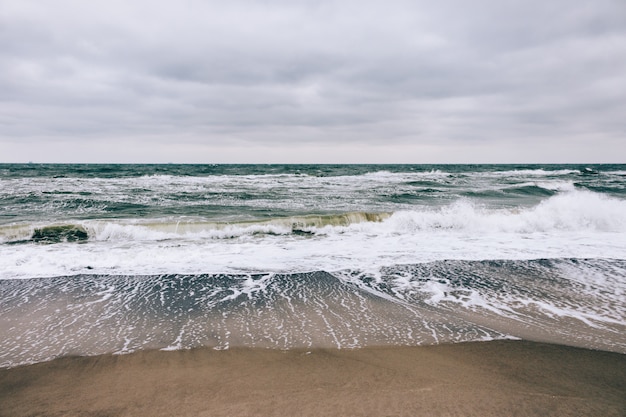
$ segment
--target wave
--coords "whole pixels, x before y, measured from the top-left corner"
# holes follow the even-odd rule
[[[537,169],[528,169],[506,170],[468,172],[467,175],[487,177],[531,177],[554,176],[565,176],[574,174],[578,174],[582,171],[570,169],[547,170],[542,168]]]
[[[550,196],[534,207],[493,209],[485,207],[468,199],[461,199],[440,208],[423,207],[391,213],[355,212],[334,214],[282,217],[264,220],[253,220],[222,222],[177,219],[153,220],[98,220],[63,223],[10,225],[0,227],[0,243],[25,242],[57,243],[70,241],[81,242],[86,240],[105,241],[132,241],[178,239],[230,239],[248,236],[275,235],[327,235],[351,233],[364,233],[374,236],[384,236],[390,233],[405,234],[430,232],[497,233],[522,234],[556,232],[626,232],[626,201],[583,190],[578,190]],[[511,192],[538,192],[533,187],[521,187]],[[411,196],[401,195],[400,197],[408,200]]]
[[[548,185],[542,186],[538,184],[519,184],[521,185],[494,188],[483,190],[474,190],[461,193],[464,196],[474,198],[499,198],[509,196],[524,196],[543,197],[555,195],[557,192],[556,187]]]
[[[5,280],[0,288],[0,315],[11,322],[0,337],[0,367],[40,361],[67,354],[124,353],[147,348],[176,349],[209,346],[221,349],[236,346],[275,348],[318,347],[352,348],[370,345],[416,345],[510,338],[520,338],[626,352],[624,338],[626,311],[621,297],[625,289],[626,261],[594,259],[537,259],[533,260],[441,261],[422,264],[388,266],[373,274],[360,270],[324,271],[284,274],[267,273],[253,274],[80,275],[24,280]]]
[[[60,225],[58,226],[48,226],[41,228],[35,229],[31,238],[32,241],[37,242],[49,243],[70,242],[78,242],[88,240],[88,233],[83,227],[75,225]]]
[[[120,240],[162,240],[186,237],[224,239],[255,235],[287,235],[291,234],[302,235],[312,234],[317,230],[327,227],[345,227],[363,222],[381,222],[390,217],[391,213],[352,212],[337,214],[283,217],[267,220],[252,220],[236,222],[221,222],[169,220],[139,221],[107,220],[86,221],[64,224],[31,224],[0,226],[0,242],[9,243],[25,243],[29,242],[44,243],[81,242],[89,239],[97,241]]]
[[[473,203],[469,200],[460,200],[448,206],[435,210],[410,211],[396,212],[388,221],[397,230],[423,231],[452,230],[472,232],[495,232],[526,233],[560,231],[587,231],[620,232],[626,231],[626,201],[611,198],[585,191],[577,191],[552,196],[534,207],[523,209],[487,209]]]
[[[533,169],[482,171],[459,171],[435,169],[420,171],[401,171],[397,172],[383,169],[374,171],[351,173],[317,173],[303,172],[226,175],[197,176],[189,175],[184,176],[168,174],[154,174],[131,178],[120,178],[119,181],[130,181],[149,184],[169,184],[173,183],[188,184],[245,183],[271,182],[278,181],[323,181],[336,180],[340,182],[367,181],[380,182],[415,181],[432,179],[437,180],[461,176],[484,178],[556,177],[561,176],[568,176],[574,174],[583,174],[588,171],[569,169],[550,170],[542,169]]]

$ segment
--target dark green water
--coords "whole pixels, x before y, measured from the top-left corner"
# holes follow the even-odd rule
[[[425,165],[118,165],[0,164],[0,224],[69,219],[195,217],[220,221],[266,219],[274,217],[355,212],[393,212],[421,206],[443,206],[463,198],[492,207],[527,207],[567,189],[587,190],[618,198],[626,198],[626,165],[448,165],[443,166]]]

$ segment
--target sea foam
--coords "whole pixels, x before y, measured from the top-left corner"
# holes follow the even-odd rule
[[[573,191],[548,198],[537,206],[524,209],[496,209],[483,207],[468,200],[460,200],[447,206],[386,214],[353,214],[274,219],[266,221],[229,224],[206,222],[134,222],[112,221],[77,222],[89,235],[89,245],[73,242],[46,244],[32,242],[5,246],[0,264],[5,279],[76,274],[89,270],[96,273],[153,274],[170,273],[304,272],[318,270],[335,271],[347,268],[374,271],[385,265],[410,263],[449,259],[527,259],[551,257],[584,257],[620,258],[626,251],[626,202],[585,191]],[[15,227],[10,227],[10,233],[15,234]]]

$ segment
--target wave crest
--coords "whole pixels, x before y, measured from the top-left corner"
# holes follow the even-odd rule
[[[160,220],[100,220],[58,224],[9,225],[0,227],[0,242],[9,243],[39,242],[52,243],[89,240],[104,241],[151,241],[185,239],[228,239],[267,235],[271,236],[290,235],[308,236],[317,235],[335,235],[347,233],[365,234],[372,237],[383,237],[393,234],[437,233],[441,232],[469,234],[501,233],[522,234],[557,232],[588,232],[615,233],[626,232],[626,201],[583,190],[575,190],[551,196],[535,206],[524,208],[488,208],[466,199],[461,199],[451,204],[437,208],[418,206],[414,209],[387,213],[354,212],[323,215],[296,216],[231,222]]]
[[[525,233],[559,231],[580,231],[617,232],[626,231],[626,201],[609,198],[595,193],[584,191],[575,191],[552,196],[534,207],[525,209],[503,209],[499,210],[487,209],[475,204],[468,200],[460,200],[448,206],[436,210],[404,211],[396,213],[388,220],[397,231],[419,231],[454,230],[470,232],[494,232]]]
[[[17,243],[33,242],[44,243],[53,243],[83,241],[89,239],[100,241],[131,241],[176,239],[182,237],[223,239],[257,235],[308,235],[327,227],[344,227],[363,222],[381,222],[390,217],[391,213],[352,212],[336,214],[285,217],[263,220],[232,222],[183,221],[163,220],[126,222],[122,221],[88,221],[71,224],[31,225],[13,225],[0,227],[0,242]]]

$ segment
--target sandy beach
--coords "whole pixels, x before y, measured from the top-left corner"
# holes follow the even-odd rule
[[[325,415],[378,416],[541,416],[622,416],[626,414],[626,355],[523,341],[493,341],[421,347],[385,347],[350,350],[317,349],[288,351],[240,348],[218,351],[208,348],[178,351],[143,351],[125,355],[105,355],[93,357],[67,357],[44,363],[0,370],[0,416],[316,416]]]

